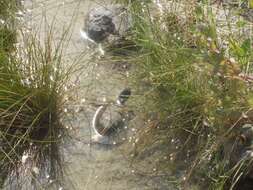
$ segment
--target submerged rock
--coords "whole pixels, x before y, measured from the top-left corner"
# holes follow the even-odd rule
[[[115,24],[112,22],[112,18],[108,16],[101,14],[103,15],[93,15],[95,16],[91,18],[87,28],[88,36],[94,41],[98,43],[103,41],[104,40],[111,34],[115,34],[116,32],[115,28]]]
[[[105,7],[101,7],[93,9],[89,12],[85,21],[85,25],[83,31],[87,33],[88,37],[92,40],[97,43],[100,43],[107,39],[110,35],[114,35],[119,36],[123,35],[129,28],[130,26],[130,17],[129,17],[125,8],[119,5],[112,5]]]

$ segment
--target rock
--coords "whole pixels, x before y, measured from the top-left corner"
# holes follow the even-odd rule
[[[120,36],[124,34],[130,27],[130,18],[127,13],[126,9],[122,6],[118,5],[112,5],[105,7],[101,7],[93,9],[88,13],[87,18],[85,21],[85,26],[83,30],[85,31],[90,39],[97,43],[100,43],[107,39],[110,35],[115,35]]]
[[[105,15],[97,15],[92,18],[91,19],[88,25],[87,30],[89,38],[90,38],[94,41],[98,43],[103,41],[104,40],[111,34],[115,34],[116,32],[114,23],[112,22],[112,18]]]

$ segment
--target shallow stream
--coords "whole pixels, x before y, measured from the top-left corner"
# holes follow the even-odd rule
[[[64,59],[64,64],[71,64],[75,58],[79,57],[79,61],[85,68],[81,75],[77,78],[73,77],[77,81],[79,88],[77,93],[69,108],[76,113],[73,117],[69,116],[72,125],[67,127],[73,128],[72,139],[63,147],[64,157],[64,173],[65,179],[56,189],[99,190],[162,190],[173,189],[164,184],[163,180],[155,175],[143,175],[137,172],[131,164],[131,156],[126,155],[125,147],[122,143],[131,141],[136,130],[141,125],[141,121],[133,121],[137,126],[133,124],[129,128],[127,121],[121,132],[122,135],[118,137],[112,145],[107,145],[91,144],[90,141],[92,133],[91,128],[92,117],[99,104],[114,101],[121,90],[128,86],[127,78],[131,75],[131,69],[124,66],[113,63],[102,57],[99,63],[90,58],[89,54],[94,53],[95,49],[90,49],[80,35],[80,30],[83,26],[85,16],[90,9],[94,7],[105,6],[109,2],[95,0],[91,1],[85,0],[27,0],[24,2],[25,12],[24,16],[25,22],[24,26],[27,28],[27,32],[34,31],[38,31],[41,36],[41,41],[45,37],[45,33],[53,20],[54,40],[61,40],[62,34],[66,28],[71,25],[71,36],[65,50]],[[45,20],[48,26],[41,24]],[[149,160],[148,167],[153,167]],[[99,52],[94,54],[95,56],[99,56]],[[56,188],[53,184],[52,189]]]

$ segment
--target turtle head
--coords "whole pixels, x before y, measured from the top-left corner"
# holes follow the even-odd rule
[[[122,90],[117,99],[117,104],[120,105],[124,105],[125,103],[129,98],[131,94],[131,89],[129,88],[124,88],[126,89]]]

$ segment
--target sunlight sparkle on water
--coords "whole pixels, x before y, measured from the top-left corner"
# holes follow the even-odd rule
[[[28,153],[27,153],[23,154],[23,155],[21,160],[23,164],[25,164],[27,159],[28,159],[29,156]]]
[[[98,48],[98,49],[101,55],[104,56],[105,54],[104,48],[103,50],[101,43],[100,45],[99,43]]]
[[[32,170],[34,173],[38,175],[39,173],[39,168],[37,167],[33,167]]]

